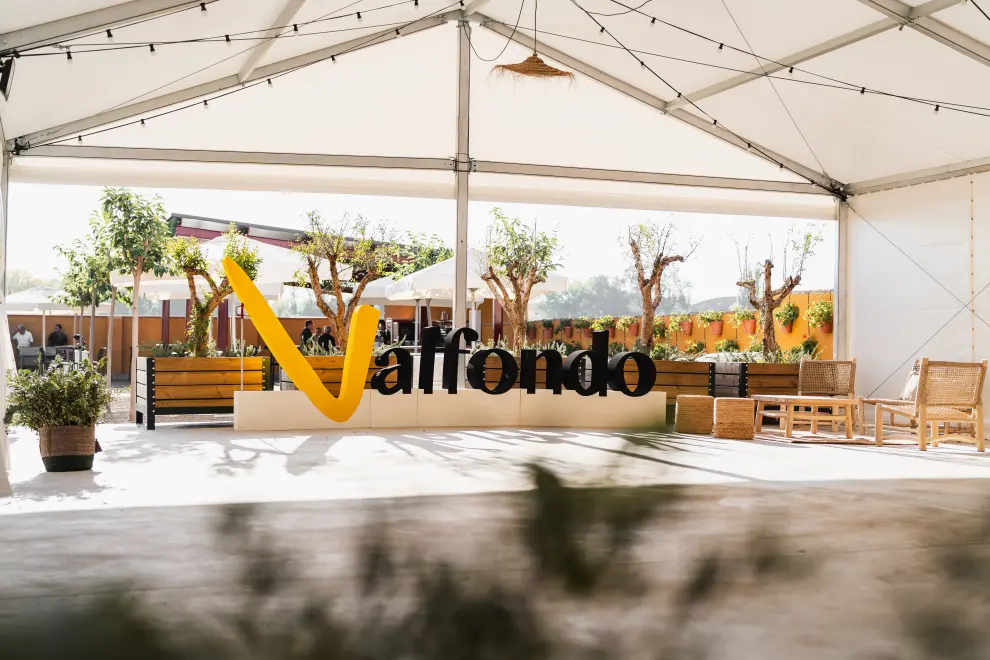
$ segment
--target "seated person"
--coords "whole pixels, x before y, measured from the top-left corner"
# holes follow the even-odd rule
[[[392,337],[391,333],[388,329],[384,320],[379,320],[378,329],[375,340],[375,343],[381,345],[388,345],[392,344]]]
[[[32,347],[34,341],[32,333],[26,330],[25,324],[20,324],[16,332],[13,334],[12,339],[17,349]]]
[[[336,347],[336,342],[331,332],[331,326],[325,325],[321,334],[318,339],[319,346],[325,351],[329,352],[331,346]]]
[[[69,338],[64,332],[61,324],[56,324],[54,330],[48,335],[47,342],[47,347],[56,347],[67,346],[69,343]]]

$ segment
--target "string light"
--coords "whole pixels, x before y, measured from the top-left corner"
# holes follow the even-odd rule
[[[863,95],[865,94],[865,87],[861,87],[860,94]]]
[[[200,5],[201,10],[201,14],[208,11],[207,10],[206,4],[205,2],[201,2]]]
[[[77,137],[77,142],[82,143],[83,141],[82,137],[81,135]]]
[[[203,103],[204,110],[205,109],[209,109],[208,100],[204,100]]]
[[[362,20],[361,12],[357,12],[356,14],[357,20]]]
[[[792,66],[791,66],[788,71],[789,75],[793,75],[794,71],[794,67]]]
[[[938,113],[940,109],[940,105],[936,104],[934,108],[935,115],[936,114]]]
[[[654,16],[651,21],[651,25],[655,24],[656,23],[656,19]]]
[[[269,77],[267,80],[267,84],[269,88],[272,88],[273,86],[272,80]]]
[[[153,56],[156,52],[154,45],[155,44],[149,44],[149,45],[150,52]]]
[[[73,60],[71,51],[68,50],[66,51],[67,61],[71,63],[72,61]]]
[[[332,63],[336,63],[336,59],[334,55],[331,55],[331,61]]]
[[[229,35],[225,35],[225,41],[228,46],[232,46],[232,41]]]
[[[293,24],[293,30],[294,32],[298,32],[299,31],[298,24]]]
[[[107,29],[106,32],[107,40],[111,42],[113,41],[113,35],[111,29]]]
[[[723,43],[719,43],[718,51],[722,51],[724,47],[724,45]]]
[[[395,29],[395,34],[397,38],[402,36],[402,35],[399,29]]]
[[[20,58],[21,56],[21,54],[15,49],[12,54],[16,58]]]
[[[146,123],[145,119],[141,119],[140,121],[140,125],[142,128],[146,128]]]

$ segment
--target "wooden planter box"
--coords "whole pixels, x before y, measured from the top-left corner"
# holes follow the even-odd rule
[[[305,358],[307,362],[314,369],[329,392],[335,396],[339,395],[344,363],[344,356],[309,356]],[[383,367],[378,367],[372,357],[365,380],[365,389],[371,389],[371,377]],[[280,368],[281,390],[293,390],[297,389],[285,371]],[[397,382],[397,375],[391,375],[386,382],[393,385]],[[393,365],[397,362],[393,356],[388,364]],[[414,373],[414,384],[418,375]]]
[[[755,363],[744,365],[746,369],[746,396],[761,395],[797,395],[799,378],[800,364],[766,364]]]
[[[241,358],[171,358],[137,357],[136,420],[138,424],[144,423],[148,430],[154,430],[157,415],[233,414],[233,393],[241,389]],[[272,390],[270,357],[243,358],[243,390]]]

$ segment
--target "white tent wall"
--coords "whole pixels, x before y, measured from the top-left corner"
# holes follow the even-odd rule
[[[990,213],[990,174],[980,174],[853,197],[845,214],[845,232],[839,248],[844,251],[844,289],[840,294],[844,315],[840,322],[845,356],[857,358],[857,391],[865,396],[898,397],[914,360],[923,356],[939,360],[970,361],[990,358],[990,287]]]
[[[0,332],[4,333],[0,341],[0,409],[6,411],[7,397],[7,370],[14,365],[13,347],[11,341],[7,340],[10,336],[9,324],[5,307],[6,289],[7,246],[6,248],[9,167],[10,161],[8,153],[4,152],[0,156]],[[10,457],[6,426],[0,418],[0,497],[11,495],[11,488],[7,474],[10,469]],[[0,140],[3,139],[2,127],[0,127]]]

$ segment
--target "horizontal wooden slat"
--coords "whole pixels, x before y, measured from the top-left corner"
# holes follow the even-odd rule
[[[762,388],[749,388],[747,393],[749,396],[758,395],[797,395],[797,388],[762,387]]]
[[[798,364],[778,364],[752,363],[747,365],[747,373],[750,375],[791,375],[797,377],[800,368]]]
[[[705,374],[658,374],[656,381],[657,385],[679,386],[708,387],[709,377],[707,373]],[[629,382],[629,377],[627,374],[627,382]]]
[[[660,386],[655,386],[651,391],[662,391],[667,395],[668,403],[672,403],[671,399],[675,398],[679,395],[708,395],[708,391],[707,387],[682,387]]]
[[[204,372],[165,372],[156,374],[156,386],[160,387],[166,385],[239,385],[241,381],[241,375],[239,371],[234,372],[224,371],[208,371]],[[245,371],[243,375],[245,384],[262,384],[264,379],[264,373],[260,371]]]
[[[169,409],[180,408],[233,408],[233,398],[228,399],[210,399],[188,400],[170,400],[156,401],[156,411],[164,411]]]
[[[708,374],[710,370],[710,363],[699,362],[666,361],[656,360],[654,362],[658,373],[681,373]]]
[[[156,405],[165,400],[222,399],[232,398],[234,392],[240,390],[240,385],[205,385],[189,386],[179,385],[177,386],[166,386],[156,387],[155,394]],[[262,384],[245,384],[244,391],[261,391]]]
[[[754,388],[765,387],[787,388],[792,387],[796,390],[798,386],[798,376],[796,375],[749,375],[747,378],[747,383],[750,389]]]
[[[155,358],[155,372],[174,371],[192,372],[201,371],[241,371],[241,358]],[[243,358],[243,364],[245,371],[262,371],[264,358],[259,357]]]

